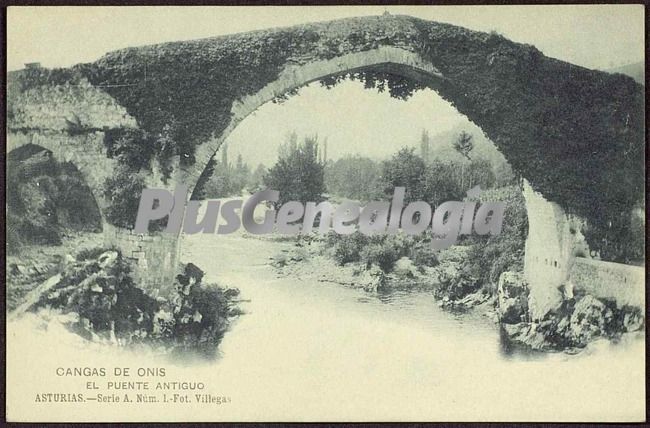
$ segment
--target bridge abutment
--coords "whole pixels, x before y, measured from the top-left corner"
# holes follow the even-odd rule
[[[592,258],[589,247],[581,232],[585,224],[584,220],[568,214],[557,204],[549,201],[540,194],[534,191],[525,179],[523,191],[526,203],[529,228],[525,250],[524,275],[530,289],[529,308],[533,321],[542,319],[548,312],[558,307],[564,298],[571,296],[578,290],[596,297],[615,301],[619,306],[626,305],[644,308],[644,298],[645,270],[641,267],[603,261]]]
[[[125,259],[131,262],[135,281],[144,290],[153,297],[167,297],[174,287],[174,280],[179,263],[181,238],[177,235],[165,233],[145,234],[138,234],[131,230],[104,224],[104,246],[119,249]]]

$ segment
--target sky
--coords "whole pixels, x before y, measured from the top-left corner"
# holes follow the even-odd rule
[[[345,81],[331,89],[325,89],[317,82],[301,89],[299,93],[281,104],[267,103],[245,119],[227,139],[230,160],[234,160],[238,154],[254,168],[260,162],[270,167],[277,160],[277,148],[294,130],[300,138],[317,134],[321,142],[327,137],[328,159],[335,160],[346,155],[358,154],[376,159],[388,158],[403,146],[418,146],[423,128],[427,129],[431,135],[448,131],[462,123],[471,126],[468,119],[430,89],[419,91],[406,101],[396,99],[385,93],[380,93],[375,90],[365,90],[361,82]]]
[[[187,40],[260,29],[364,15],[381,15],[386,9],[392,14],[405,14],[482,31],[495,31],[514,41],[534,45],[546,55],[591,68],[606,69],[644,60],[644,9],[642,5],[559,5],[530,6],[403,6],[236,7],[9,7],[7,17],[7,70],[21,69],[26,62],[39,62],[46,67],[63,67],[96,60],[107,52],[126,47],[180,40]],[[231,160],[239,153],[252,165],[274,158],[278,146],[293,129],[301,136],[318,133],[321,138],[327,137],[330,159],[354,153],[383,158],[405,144],[417,145],[423,128],[433,135],[469,122],[431,90],[420,91],[405,103],[372,90],[364,90],[356,82],[345,82],[329,91],[314,83],[281,105],[266,104],[242,122],[229,138]]]
[[[29,7],[12,6],[8,8],[7,25],[8,49],[7,58],[8,70],[21,69],[26,62],[40,62],[47,67],[61,67],[95,60],[109,51],[126,47],[180,40],[186,40],[247,31],[355,16],[379,15],[386,10],[393,14],[406,14],[430,20],[450,23],[481,31],[495,30],[511,40],[534,45],[547,55],[590,68],[606,68],[644,60],[644,5],[529,5],[524,6],[390,6],[254,7],[92,7],[71,6]]]

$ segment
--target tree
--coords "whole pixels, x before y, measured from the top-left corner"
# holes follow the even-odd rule
[[[415,148],[408,148],[404,147],[397,152],[391,159],[383,162],[382,167],[382,178],[385,184],[384,190],[386,195],[391,196],[395,187],[405,187],[405,204],[414,201],[423,200],[424,196],[424,179],[426,171],[426,166],[422,158],[414,153]]]
[[[250,177],[250,170],[249,166],[245,163],[243,161],[241,154],[239,154],[234,169],[232,169],[232,173],[231,194],[241,195],[242,191],[249,181]]]
[[[277,162],[268,172],[264,179],[264,183],[267,188],[280,191],[278,206],[288,201],[312,202],[319,202],[323,200],[323,195],[326,191],[324,179],[324,166],[317,160],[318,146],[318,135],[306,138],[302,144],[297,144],[297,138],[293,138],[294,132],[289,138],[288,144],[281,146],[278,152],[279,158]]]
[[[425,201],[434,207],[436,207],[445,201],[461,200],[464,195],[460,183],[456,178],[456,172],[459,168],[455,163],[436,161],[431,162],[427,169],[422,184],[422,192]]]
[[[378,163],[369,158],[357,155],[351,156],[349,155],[325,165],[325,182],[329,193],[348,199],[367,201],[375,200],[381,197],[383,192],[380,186],[379,182],[381,170]]]
[[[461,132],[453,144],[455,150],[469,161],[471,161],[469,154],[474,148],[473,139],[472,135],[465,131],[461,131]],[[461,188],[465,188],[465,169],[464,164],[461,164]]]
[[[465,131],[461,131],[461,132],[453,144],[454,149],[464,157],[468,160],[472,161],[471,160],[469,153],[473,150],[474,146],[473,141],[473,136]]]
[[[528,222],[524,197],[518,185],[507,186],[507,187],[491,189],[483,192],[477,197],[467,199],[482,202],[493,202],[500,201],[504,203],[506,215],[504,216],[502,230],[499,235],[470,235],[464,238],[466,244],[470,244],[470,248],[466,262],[466,268],[472,277],[477,278],[479,283],[488,287],[496,287],[500,274],[506,271],[522,271],[525,248],[525,243],[528,231]]]
[[[267,173],[267,169],[264,165],[260,163],[250,176],[247,188],[250,193],[254,193],[260,190],[264,187],[264,178]]]
[[[426,164],[431,163],[431,143],[429,135],[427,130],[423,129],[422,131],[420,143],[420,155]]]
[[[471,163],[466,179],[466,185],[462,190],[470,189],[479,184],[483,190],[494,186],[496,181],[495,175],[492,166],[488,160],[482,159],[474,159]]]

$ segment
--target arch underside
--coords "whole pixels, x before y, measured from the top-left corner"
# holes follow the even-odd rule
[[[10,154],[22,150],[30,146],[38,147],[50,153],[53,159],[62,164],[72,164],[80,174],[89,190],[98,208],[102,218],[102,223],[105,223],[104,211],[110,204],[103,195],[105,178],[113,174],[117,166],[117,160],[106,157],[102,143],[96,139],[101,138],[95,135],[81,135],[73,137],[57,132],[35,133],[21,133],[7,132],[7,159]]]
[[[252,113],[263,105],[283,95],[305,86],[311,83],[335,76],[362,71],[370,71],[397,75],[411,80],[423,86],[436,90],[444,80],[448,80],[434,65],[422,59],[418,54],[404,49],[389,47],[383,47],[378,49],[351,54],[325,61],[318,61],[299,66],[289,66],[280,74],[279,78],[269,84],[257,93],[245,97],[233,103],[229,125],[219,136],[198,147],[196,155],[196,163],[183,171],[182,182],[190,184],[190,194],[198,181],[208,162],[216,153],[221,145],[241,122]]]
[[[7,183],[13,196],[12,203],[7,202],[7,213],[18,210],[13,215],[25,216],[25,220],[32,221],[32,217],[37,219],[41,216],[54,214],[57,220],[51,226],[63,227],[70,230],[99,232],[103,230],[105,223],[96,193],[89,185],[86,176],[74,162],[59,158],[51,149],[29,142],[25,144],[8,146],[7,163],[12,166],[8,169]],[[45,206],[55,207],[53,212],[46,214],[29,203],[25,204],[25,190],[27,194],[27,201],[33,200],[33,192],[40,192],[40,198],[45,201]],[[41,180],[46,179],[45,186]],[[22,187],[25,183],[28,188]],[[53,189],[49,184],[54,184]]]

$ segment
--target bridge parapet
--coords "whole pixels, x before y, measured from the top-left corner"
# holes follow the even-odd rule
[[[576,258],[570,270],[570,281],[575,290],[582,290],[596,297],[614,300],[619,305],[628,305],[643,308],[645,300],[645,269],[642,267],[583,258]]]
[[[86,79],[82,79],[77,83],[67,82],[60,85],[46,84],[40,85],[21,91],[8,87],[8,102],[7,127],[11,130],[39,130],[83,132],[83,131],[125,127],[137,127],[137,123],[115,99],[100,89],[91,85]],[[8,85],[12,85],[11,81],[18,80],[15,78],[8,81]]]

